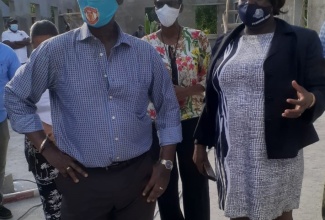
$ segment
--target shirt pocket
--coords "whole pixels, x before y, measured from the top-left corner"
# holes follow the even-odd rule
[[[148,88],[143,87],[138,90],[138,93],[137,98],[135,104],[135,112],[137,116],[137,117],[142,118],[147,115],[147,108],[149,104],[148,89]]]

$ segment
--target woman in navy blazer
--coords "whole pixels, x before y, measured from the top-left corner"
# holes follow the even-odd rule
[[[317,32],[303,28],[293,26],[280,19],[272,17],[281,13],[285,0],[239,0],[239,15],[244,23],[225,36],[211,62],[207,80],[205,106],[195,132],[196,146],[193,158],[199,171],[203,173],[203,166],[207,161],[206,147],[216,147],[216,167],[219,205],[225,212],[225,216],[235,219],[267,219],[292,220],[292,210],[298,208],[303,174],[303,148],[319,140],[313,124],[316,119],[321,116],[325,108],[325,70],[321,44]]]

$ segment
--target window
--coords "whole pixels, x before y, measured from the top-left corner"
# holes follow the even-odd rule
[[[53,23],[57,25],[58,23],[58,9],[57,7],[51,6],[50,11],[51,9],[51,19],[50,19]]]
[[[31,20],[32,24],[36,22],[35,21],[39,20],[40,18],[40,12],[39,5],[37,4],[31,3],[30,6]]]

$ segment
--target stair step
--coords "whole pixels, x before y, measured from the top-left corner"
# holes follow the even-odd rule
[[[228,23],[227,25],[228,29],[232,29],[230,30],[234,29],[240,25],[242,24],[240,23]],[[224,24],[222,24],[222,27],[224,27]]]
[[[228,23],[228,28],[230,29],[234,29],[240,25],[242,24],[240,23]]]
[[[228,10],[228,14],[234,15],[238,14],[238,11],[236,10]]]

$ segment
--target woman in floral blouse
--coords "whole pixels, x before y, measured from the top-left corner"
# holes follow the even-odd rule
[[[161,30],[146,36],[143,39],[152,45],[160,55],[171,75],[175,90],[180,106],[182,122],[183,140],[177,147],[178,165],[182,181],[184,213],[185,219],[200,220],[210,220],[208,179],[199,173],[192,159],[194,148],[194,144],[193,133],[200,115],[202,107],[206,73],[210,61],[211,50],[208,39],[202,31],[180,26],[177,20],[177,18],[183,7],[181,0],[155,0],[154,2],[157,15],[161,24]],[[183,215],[180,209],[178,190],[178,173],[176,161],[175,159],[174,166],[172,171],[169,185],[165,192],[158,200],[160,215],[162,220],[180,220],[184,219]],[[156,160],[159,156],[159,143],[155,130],[152,150]],[[150,117],[154,120],[156,115],[152,104],[150,104],[148,110]]]

